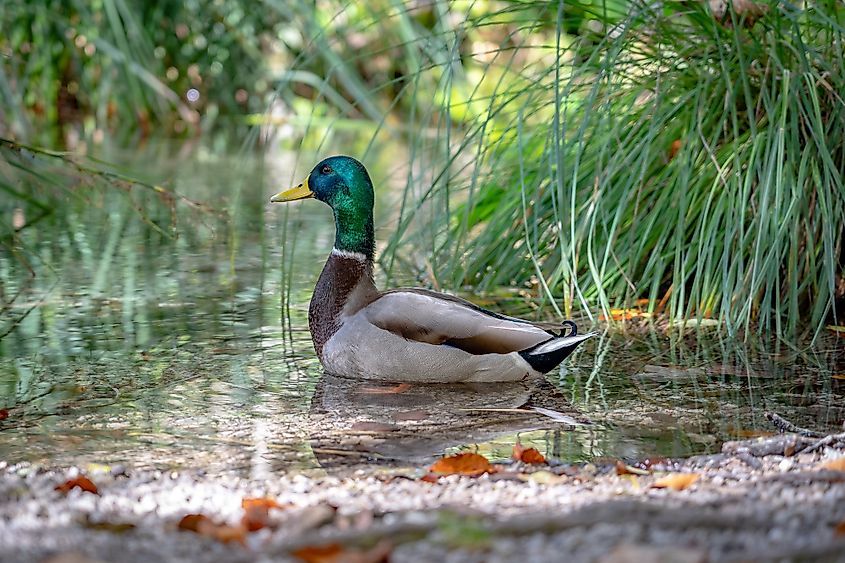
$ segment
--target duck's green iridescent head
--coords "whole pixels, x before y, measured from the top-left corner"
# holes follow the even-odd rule
[[[374,195],[372,183],[364,166],[356,159],[346,156],[333,156],[323,160],[315,166],[303,183],[273,196],[270,202],[287,202],[313,197],[328,204],[333,209],[336,226],[335,249],[363,254],[372,260],[374,252],[374,240],[373,217]]]

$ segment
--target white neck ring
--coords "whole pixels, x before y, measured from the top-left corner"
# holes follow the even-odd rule
[[[365,254],[357,252],[350,251],[333,248],[331,254],[336,256],[349,259],[353,259],[361,262],[365,262],[367,258]]]

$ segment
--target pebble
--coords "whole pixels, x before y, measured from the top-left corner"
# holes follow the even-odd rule
[[[182,469],[160,473],[129,467],[90,475],[101,495],[74,490],[62,495],[53,487],[80,473],[79,467],[51,468],[23,465],[0,465],[0,553],[4,562],[44,562],[63,556],[106,561],[240,562],[289,560],[289,550],[307,540],[319,543],[355,539],[362,534],[385,535],[394,544],[390,561],[461,561],[496,562],[561,560],[613,563],[642,560],[690,561],[737,559],[798,558],[810,552],[814,558],[845,561],[843,542],[832,530],[845,520],[845,483],[777,480],[779,475],[792,470],[809,472],[819,464],[818,454],[762,457],[759,469],[723,458],[716,464],[699,457],[687,467],[682,459],[672,470],[701,473],[694,487],[681,491],[649,489],[655,477],[618,476],[597,466],[571,467],[573,477],[546,482],[448,476],[433,484],[405,478],[384,478],[390,472],[378,467],[379,479],[367,472],[325,476],[285,475],[256,480]],[[242,498],[266,495],[294,507],[271,512],[279,527],[249,534],[245,547],[179,531],[175,525],[183,515],[198,513],[235,526],[240,520]],[[118,533],[89,527],[86,522],[132,524],[135,528]],[[391,530],[405,527],[424,528],[424,533],[393,536]],[[542,523],[542,533],[520,528],[528,517]]]

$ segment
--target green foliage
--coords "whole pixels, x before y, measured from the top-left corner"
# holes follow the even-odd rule
[[[457,0],[427,2],[322,0],[315,2],[220,0],[177,2],[9,0],[0,15],[0,109],[0,136],[41,141],[40,132],[75,122],[85,136],[101,131],[208,130],[227,114],[252,125],[300,124],[287,143],[318,146],[352,119],[376,124],[373,147],[387,139],[397,147],[394,160],[407,181],[384,261],[389,272],[415,248],[423,258],[418,262],[444,286],[522,286],[562,314],[604,312],[648,299],[648,310],[667,314],[671,320],[717,318],[732,334],[752,327],[783,334],[822,327],[845,292],[844,210],[845,122],[842,3],[825,0],[802,5],[745,2],[717,17],[706,2]],[[184,97],[191,87],[200,95],[193,104]],[[6,193],[20,205],[24,189]]]
[[[468,122],[459,143],[451,143],[449,165],[435,169],[433,186],[404,211],[393,251],[400,242],[421,236],[435,252],[434,270],[445,285],[529,285],[564,312],[631,306],[639,298],[648,298],[650,311],[663,308],[672,320],[718,317],[732,334],[755,324],[760,330],[794,335],[802,318],[814,332],[821,328],[843,291],[845,207],[845,122],[843,44],[845,10],[839,3],[821,2],[808,9],[773,2],[763,15],[729,11],[720,22],[704,3],[634,3],[624,21],[607,21],[572,42],[563,34],[563,10],[557,10],[557,35],[540,58],[547,64],[531,66],[484,98],[486,109]],[[422,215],[432,224],[412,230],[412,219]],[[450,133],[440,128],[440,141]]]
[[[464,514],[444,511],[438,514],[438,528],[444,544],[451,548],[476,549],[480,550],[487,548],[493,539],[493,535],[481,519]]]
[[[272,86],[267,80],[262,40],[281,22],[239,0],[139,2],[120,0],[6,0],[0,18],[0,64],[0,114],[6,117],[8,131],[0,133],[31,139],[40,129],[55,132],[56,125],[82,124],[86,135],[97,129],[147,133],[154,124],[179,133],[203,120],[207,126],[219,114],[237,114],[263,110]],[[196,102],[185,97],[188,89],[197,90]]]

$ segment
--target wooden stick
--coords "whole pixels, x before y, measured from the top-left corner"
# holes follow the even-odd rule
[[[825,436],[825,434],[798,426],[787,420],[774,412],[766,412],[765,416],[777,429],[781,433],[795,433],[802,436],[820,438]]]

